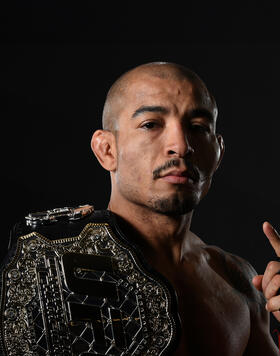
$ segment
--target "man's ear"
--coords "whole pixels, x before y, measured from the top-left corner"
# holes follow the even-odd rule
[[[217,136],[217,140],[220,150],[220,156],[217,163],[216,170],[217,170],[222,160],[225,150],[225,146],[223,138],[219,133]]]
[[[117,158],[116,139],[113,133],[109,131],[105,130],[96,130],[93,134],[91,141],[91,148],[102,167],[108,171],[112,171],[116,170],[117,164]]]

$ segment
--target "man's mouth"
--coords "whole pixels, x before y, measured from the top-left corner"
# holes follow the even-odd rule
[[[194,178],[189,175],[187,170],[172,170],[168,172],[166,172],[162,175],[160,175],[160,178],[170,183],[177,184],[185,184],[187,183],[194,184]]]

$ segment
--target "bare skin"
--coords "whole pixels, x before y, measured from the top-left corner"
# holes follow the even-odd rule
[[[262,290],[268,285],[275,274],[254,277],[256,289],[250,280],[257,274],[248,263],[240,258],[227,253],[216,247],[207,245],[197,236],[190,231],[191,220],[194,208],[207,193],[210,187],[212,178],[222,159],[224,148],[222,136],[216,134],[215,126],[217,113],[215,104],[201,83],[193,78],[178,76],[170,65],[163,65],[159,68],[167,75],[158,75],[158,65],[154,68],[140,67],[127,75],[124,89],[111,108],[107,106],[107,114],[119,118],[113,130],[97,130],[92,137],[92,148],[101,165],[111,173],[112,191],[108,208],[118,216],[124,232],[138,244],[148,262],[168,279],[177,292],[179,313],[182,323],[183,331],[179,346],[174,355],[178,356],[197,355],[277,355],[278,351],[269,333],[269,320],[264,297],[257,289]]]

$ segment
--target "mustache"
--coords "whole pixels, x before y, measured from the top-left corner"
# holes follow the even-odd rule
[[[174,167],[179,167],[180,165],[180,160],[178,159],[171,159],[159,167],[157,168],[152,172],[154,180],[158,178],[159,178],[161,173],[169,168]],[[187,175],[189,175],[194,181],[198,181],[200,177],[200,175],[198,169],[189,162],[187,164],[186,162],[187,170]]]

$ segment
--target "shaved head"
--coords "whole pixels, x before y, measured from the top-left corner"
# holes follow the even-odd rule
[[[92,148],[102,166],[110,172],[112,188],[110,203],[115,204],[116,211],[120,209],[120,203],[128,211],[131,207],[168,215],[181,215],[191,211],[207,193],[210,187],[213,176],[222,158],[224,149],[222,137],[216,133],[216,124],[217,112],[215,100],[209,92],[204,83],[194,72],[178,64],[161,62],[155,62],[139,66],[125,73],[113,84],[108,93],[103,112],[103,130],[95,131],[92,138]],[[171,174],[172,166],[182,173]],[[183,174],[189,174],[188,178]]]
[[[211,101],[213,106],[217,112],[216,102],[213,96],[211,95],[203,81],[200,79],[198,75],[191,70],[179,64],[167,62],[153,62],[141,65],[126,72],[114,82],[108,92],[104,106],[102,120],[103,129],[115,133],[117,130],[118,117],[121,109],[125,102],[125,96],[129,91],[130,85],[140,78],[147,76],[157,77],[162,79],[179,80],[177,81],[187,80],[193,84],[199,92],[199,95],[204,97],[204,100]]]

